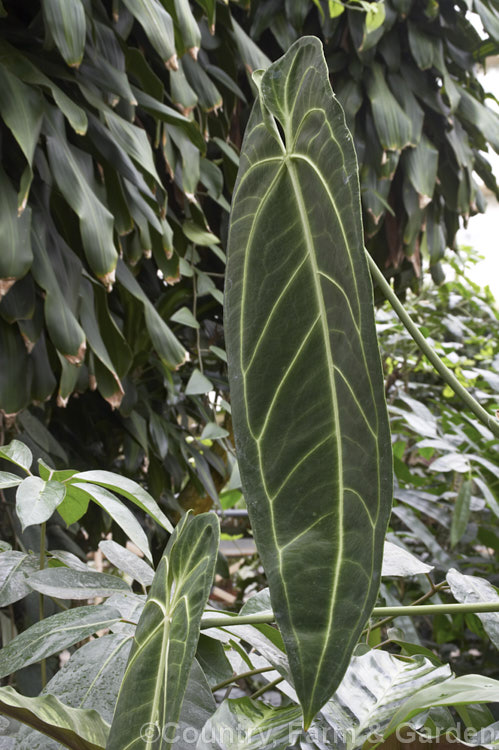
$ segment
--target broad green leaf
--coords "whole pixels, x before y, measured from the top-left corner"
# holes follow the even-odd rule
[[[84,572],[62,567],[56,567],[38,571],[29,577],[28,582],[32,589],[46,595],[60,599],[86,600],[96,597],[108,597],[117,592],[124,591],[130,591],[128,584],[119,577],[102,573],[89,571]]]
[[[462,537],[466,530],[470,515],[470,511],[472,491],[472,479],[465,479],[462,483],[456,498],[455,504],[452,516],[452,521],[450,534],[451,546],[454,547]]]
[[[204,230],[192,221],[186,221],[183,225],[183,233],[194,243],[203,246],[208,246],[219,243],[219,239],[215,235],[208,231]]]
[[[295,706],[276,708],[250,698],[246,697],[232,700],[224,700],[207,723],[195,750],[240,750],[243,746],[245,750],[286,750],[293,745],[301,733],[301,710]]]
[[[0,66],[0,111],[2,119],[12,132],[23,152],[30,167],[31,167],[36,146],[42,123],[44,111],[43,97],[37,90],[23,83],[5,67]]]
[[[68,526],[76,522],[86,513],[90,499],[90,495],[69,484],[66,487],[66,494],[64,500],[58,507],[58,512]],[[72,471],[72,474],[77,473]]]
[[[357,639],[372,609],[379,587],[384,535],[391,504],[391,448],[379,356],[373,320],[372,291],[363,246],[356,158],[340,105],[332,94],[320,44],[314,37],[304,37],[260,77],[260,96],[248,123],[233,202],[229,240],[225,319],[233,418],[242,482],[255,536],[269,582],[273,608],[286,645],[296,689],[302,703],[306,727],[341,681]]]
[[[84,6],[81,0],[43,0],[42,4],[45,22],[56,45],[67,64],[73,67],[78,67],[83,57],[85,47],[86,23]]]
[[[95,710],[89,710],[70,708],[50,694],[36,697],[27,697],[18,693],[11,687],[0,687],[0,713],[22,722],[42,732],[52,738],[75,750],[105,750],[109,727]]]
[[[487,703],[499,703],[499,681],[481,675],[469,674],[435,685],[426,687],[418,691],[398,708],[383,735],[386,739],[397,727],[405,723],[414,716],[427,708],[439,706],[456,706],[462,704]]]
[[[21,522],[23,530],[29,526],[43,523],[48,520],[56,509],[64,499],[66,491],[66,487],[62,484],[56,481],[44,481],[39,477],[31,476],[24,479],[19,486],[16,493],[16,512]]]
[[[6,550],[0,554],[0,607],[5,607],[21,599],[32,591],[27,582],[29,575],[39,569],[39,557],[14,550]]]
[[[200,325],[190,309],[185,306],[178,309],[170,318],[170,321],[179,323],[195,329],[199,329]]]
[[[383,558],[382,573],[383,577],[400,577],[416,575],[428,573],[433,569],[433,566],[425,564],[409,552],[401,547],[388,541],[385,541]]]
[[[120,691],[111,729],[107,750],[149,750],[153,747],[158,750],[168,747],[175,736],[183,699],[198,640],[202,613],[212,584],[219,537],[219,523],[215,514],[203,514],[195,517],[185,516],[176,527],[158,567],[148,599],[136,630],[134,643]],[[144,724],[154,730],[150,740],[142,740],[140,734]]]
[[[436,48],[441,41],[437,38],[433,39],[422,31],[419,25],[410,22],[407,24],[409,47],[411,52],[419,68],[423,70],[431,68],[434,63],[436,52]]]
[[[68,484],[68,494],[76,499],[80,506],[83,504],[83,494],[87,499],[91,499],[95,502],[107,512],[115,522],[139,548],[143,552],[147,559],[152,560],[152,558],[147,537],[141,525],[132,512],[126,507],[124,503],[103,487],[89,482],[83,482],[79,483],[75,481],[75,484]]]
[[[98,631],[109,627],[120,619],[120,614],[117,609],[103,605],[89,605],[75,608],[61,612],[43,620],[30,627],[11,641],[7,646],[0,650],[0,679],[24,667],[37,662],[55,653],[59,653]]]
[[[207,422],[203,429],[202,434],[201,432],[200,440],[212,440],[224,438],[229,436],[229,433],[226,429],[214,422]]]
[[[72,482],[87,482],[101,486],[118,493],[130,500],[144,511],[167,531],[172,532],[173,528],[170,522],[151,495],[142,487],[131,479],[108,471],[95,470],[93,471],[81,472],[72,476]],[[84,485],[79,484],[82,489]]]
[[[111,540],[106,540],[99,543],[99,547],[110,562],[118,569],[124,572],[145,586],[151,585],[154,577],[154,572],[152,568],[135,554],[126,548]]]
[[[453,595],[459,602],[467,604],[474,603],[499,601],[499,595],[494,587],[486,579],[476,576],[464,575],[452,568],[448,572],[446,577],[451,589]],[[481,620],[485,630],[493,643],[499,650],[499,613],[478,613],[477,615]]]
[[[0,471],[0,489],[4,489],[17,486],[24,480],[17,475],[8,472]]]
[[[345,10],[345,6],[341,0],[329,0],[328,4],[329,14],[330,18],[335,18],[342,14]]]
[[[156,50],[163,60],[167,68],[176,70],[178,66],[177,55],[175,49],[173,22],[170,15],[161,4],[158,0],[123,0],[124,4],[140,24],[154,49]]]

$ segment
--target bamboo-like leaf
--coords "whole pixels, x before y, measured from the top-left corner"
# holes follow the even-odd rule
[[[402,149],[411,144],[413,130],[411,121],[389,89],[385,79],[385,74],[380,64],[376,63],[372,65],[368,85],[368,95],[371,103],[375,125],[380,142],[385,149],[394,150]]]
[[[356,158],[340,105],[332,94],[319,41],[305,36],[260,77],[260,94],[247,127],[231,216],[225,314],[233,417],[241,476],[257,545],[268,577],[274,611],[286,644],[295,686],[303,708],[306,726],[337,687],[378,592],[385,531],[391,505],[391,446],[373,316],[372,289],[364,255]]]
[[[0,193],[2,197],[0,204],[0,235],[2,239],[2,251],[0,255],[0,299],[6,294],[17,279],[25,275],[29,269],[33,258],[30,240],[31,212],[29,208],[25,210],[18,217],[18,199],[17,194],[3,169],[0,166]]]
[[[176,70],[178,65],[177,56],[175,48],[173,22],[170,15],[161,4],[158,0],[123,0],[124,4],[142,26],[151,44],[162,58],[167,68]]]
[[[465,479],[462,483],[456,498],[452,519],[450,538],[452,548],[456,545],[462,537],[466,530],[469,521],[472,492],[472,479]]]
[[[105,750],[109,727],[96,710],[70,708],[53,695],[46,695],[34,697],[27,697],[18,693],[11,687],[0,687],[0,713],[22,722],[75,750]]]
[[[43,0],[43,11],[45,22],[62,56],[68,65],[75,67],[79,66],[84,54],[86,31],[85,11],[81,0]]]
[[[170,746],[177,729],[183,699],[199,636],[201,618],[212,583],[219,539],[219,522],[214,514],[204,514],[195,517],[185,516],[177,526],[167,546],[156,573],[147,602],[138,624],[132,650],[120,691],[109,738],[107,750],[161,750]],[[150,739],[140,738],[144,726],[152,728]]]
[[[6,67],[0,66],[0,109],[1,117],[12,132],[23,152],[30,167],[31,167],[34,153],[38,139],[44,112],[43,98],[39,92],[25,84],[9,71]]]

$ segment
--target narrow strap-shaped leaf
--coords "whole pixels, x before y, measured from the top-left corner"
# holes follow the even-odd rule
[[[109,726],[95,710],[72,708],[66,705],[53,695],[45,695],[34,697],[27,697],[18,693],[11,687],[0,687],[0,713],[15,719],[34,728],[52,738],[75,750],[105,750]]]
[[[79,66],[84,54],[86,31],[85,11],[81,0],[43,0],[43,11],[46,24],[62,56],[68,65],[75,67]]]
[[[359,634],[373,607],[379,585],[384,535],[391,505],[391,446],[373,313],[372,288],[364,255],[356,157],[341,107],[332,94],[320,42],[312,37],[302,38],[260,77],[260,97],[248,122],[231,216],[225,318],[233,417],[242,481],[257,544],[268,577],[273,607],[287,648],[294,683],[303,708],[306,726],[335,690],[344,673]]]
[[[156,573],[149,596],[137,627],[134,642],[120,692],[106,750],[162,750],[170,746],[175,735],[185,692],[199,637],[201,618],[212,583],[219,539],[219,523],[215,514],[203,514],[195,517],[185,516],[176,528],[167,546]],[[144,727],[149,728],[149,734],[144,737]]]

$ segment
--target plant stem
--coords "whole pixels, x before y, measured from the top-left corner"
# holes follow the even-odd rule
[[[484,425],[490,429],[495,436],[499,438],[499,421],[484,409],[461,384],[428,343],[414,322],[409,315],[379,268],[366,249],[366,254],[371,273],[386,299],[388,300],[401,321],[418,346],[444,380]]]
[[[412,602],[412,604],[407,606],[413,606],[421,604],[433,596],[441,590],[448,587],[448,585],[445,581],[435,586],[432,580],[427,576],[429,580],[432,587],[431,590]],[[392,615],[381,620],[373,624],[369,627],[369,632],[384,626],[393,620],[395,616]],[[367,628],[363,633],[364,636],[368,631]]]
[[[46,533],[46,522],[42,522],[40,529],[40,549],[39,566],[40,570],[43,570],[45,566],[45,555]],[[42,690],[45,686],[47,681],[46,664],[46,660],[42,659],[40,663],[41,671],[41,680]],[[39,593],[39,619],[41,622],[44,618],[44,597],[42,593]]]
[[[269,690],[276,686],[283,681],[284,677],[280,677],[265,685],[250,696],[250,698],[255,699],[259,697]]]
[[[271,671],[275,671],[275,667],[271,666],[264,667],[253,669],[233,676],[217,684],[211,688],[212,692],[215,692],[238,680]]]
[[[480,613],[499,612],[499,601],[492,602],[424,605],[416,605],[385,607],[386,606],[376,607],[372,610],[372,616],[384,616],[389,617],[423,615],[470,613]],[[275,622],[274,612],[261,612],[263,613],[238,616],[217,615],[205,618],[201,624],[201,629],[206,629],[214,627],[232,627],[247,624],[255,625]]]

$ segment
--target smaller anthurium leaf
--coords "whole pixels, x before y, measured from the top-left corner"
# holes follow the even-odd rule
[[[28,472],[33,462],[33,457],[29,448],[23,443],[17,440],[13,440],[9,445],[0,446],[0,458],[3,458],[17,465]]]
[[[147,537],[142,527],[137,519],[131,511],[126,507],[122,501],[117,498],[105,488],[98,485],[83,482],[68,485],[68,492],[75,494],[77,499],[81,502],[82,494],[91,499],[104,509],[144,554],[148,560],[152,560],[152,558]]]
[[[14,474],[7,472],[2,471],[0,474],[0,489],[4,489],[17,486],[24,480],[22,478]]]
[[[39,568],[39,560],[36,556],[13,550],[5,550],[0,555],[0,607],[5,607],[21,599],[32,591],[27,582],[28,576]]]
[[[48,520],[56,509],[64,499],[66,492],[66,486],[56,481],[45,481],[39,477],[29,476],[19,486],[16,493],[16,512],[21,522],[23,530],[29,526],[43,523]]]
[[[185,393],[187,395],[200,395],[208,393],[214,389],[214,387],[210,380],[206,378],[196,367],[193,371],[186,386]]]
[[[32,589],[46,595],[60,599],[85,600],[97,597],[108,597],[117,592],[130,591],[128,584],[119,577],[102,573],[89,571],[85,572],[63,567],[57,567],[40,570],[29,577],[28,582]]]
[[[295,743],[302,732],[302,716],[298,706],[290,706],[283,708],[276,708],[244,696],[244,698],[224,700],[206,724],[195,750],[237,750],[243,746],[246,750],[285,750]]]
[[[70,708],[53,695],[46,695],[34,697],[27,697],[18,693],[11,687],[0,687],[0,713],[17,720],[34,728],[51,738],[75,750],[105,750],[109,726],[94,709],[88,709]]]
[[[499,595],[496,589],[487,580],[477,576],[464,575],[455,569],[451,568],[448,572],[446,577],[451,589],[453,595],[457,601],[462,603],[499,602]],[[493,644],[499,649],[499,612],[493,613],[481,613],[477,614]]]
[[[170,321],[179,323],[195,329],[199,329],[200,325],[190,309],[184,306],[178,310],[170,317]]]
[[[135,580],[145,586],[151,585],[154,577],[154,570],[146,563],[131,551],[111,540],[106,540],[99,543],[99,547],[110,562],[118,569],[129,575]]]
[[[93,471],[81,472],[73,476],[72,481],[80,483],[87,482],[101,486],[118,493],[130,500],[149,515],[161,526],[168,532],[172,532],[173,528],[169,520],[164,514],[152,496],[142,487],[132,480],[114,473],[106,471],[95,470]]]
[[[109,738],[107,750],[142,750],[145,746],[140,733],[145,725],[151,730],[151,739],[147,744],[157,750],[162,750],[170,746],[176,733],[183,699],[194,658],[200,630],[201,617],[212,585],[219,540],[219,522],[215,514],[205,513],[194,517],[187,515],[180,521],[170,539],[157,570],[151,590],[136,630],[134,643],[120,691]]]
[[[466,478],[463,482],[460,488],[456,499],[452,517],[450,536],[451,546],[454,547],[462,537],[466,530],[470,516],[472,491],[472,480]]]
[[[209,440],[220,439],[228,436],[230,434],[226,429],[214,422],[208,422],[203,429],[202,434],[201,432],[200,440]]]
[[[53,654],[58,653],[100,630],[108,628],[113,624],[120,620],[121,615],[117,609],[104,605],[89,605],[75,608],[58,613],[35,624],[16,637],[6,646],[0,650],[0,679],[24,667],[37,662]]]
[[[470,470],[470,464],[466,455],[459,453],[447,453],[431,463],[429,467],[431,471],[447,472],[452,471],[459,473],[468,473]]]
[[[187,238],[195,244],[203,246],[210,246],[213,244],[217,244],[221,241],[212,233],[203,229],[193,222],[191,221],[186,221],[183,225],[183,231]]]
[[[428,573],[433,570],[433,566],[423,563],[416,557],[406,550],[388,541],[385,541],[383,558],[382,573],[382,577],[402,577]]]
[[[454,706],[479,703],[499,703],[499,681],[481,675],[469,674],[445,681],[435,685],[425,687],[417,691],[406,701],[401,705],[392,717],[390,722],[383,735],[385,739],[400,726],[408,722],[411,718],[427,708],[441,706]]]
[[[85,11],[81,0],[43,0],[42,6],[45,22],[56,45],[67,64],[76,68],[80,63],[83,57],[85,47],[86,27]]]

